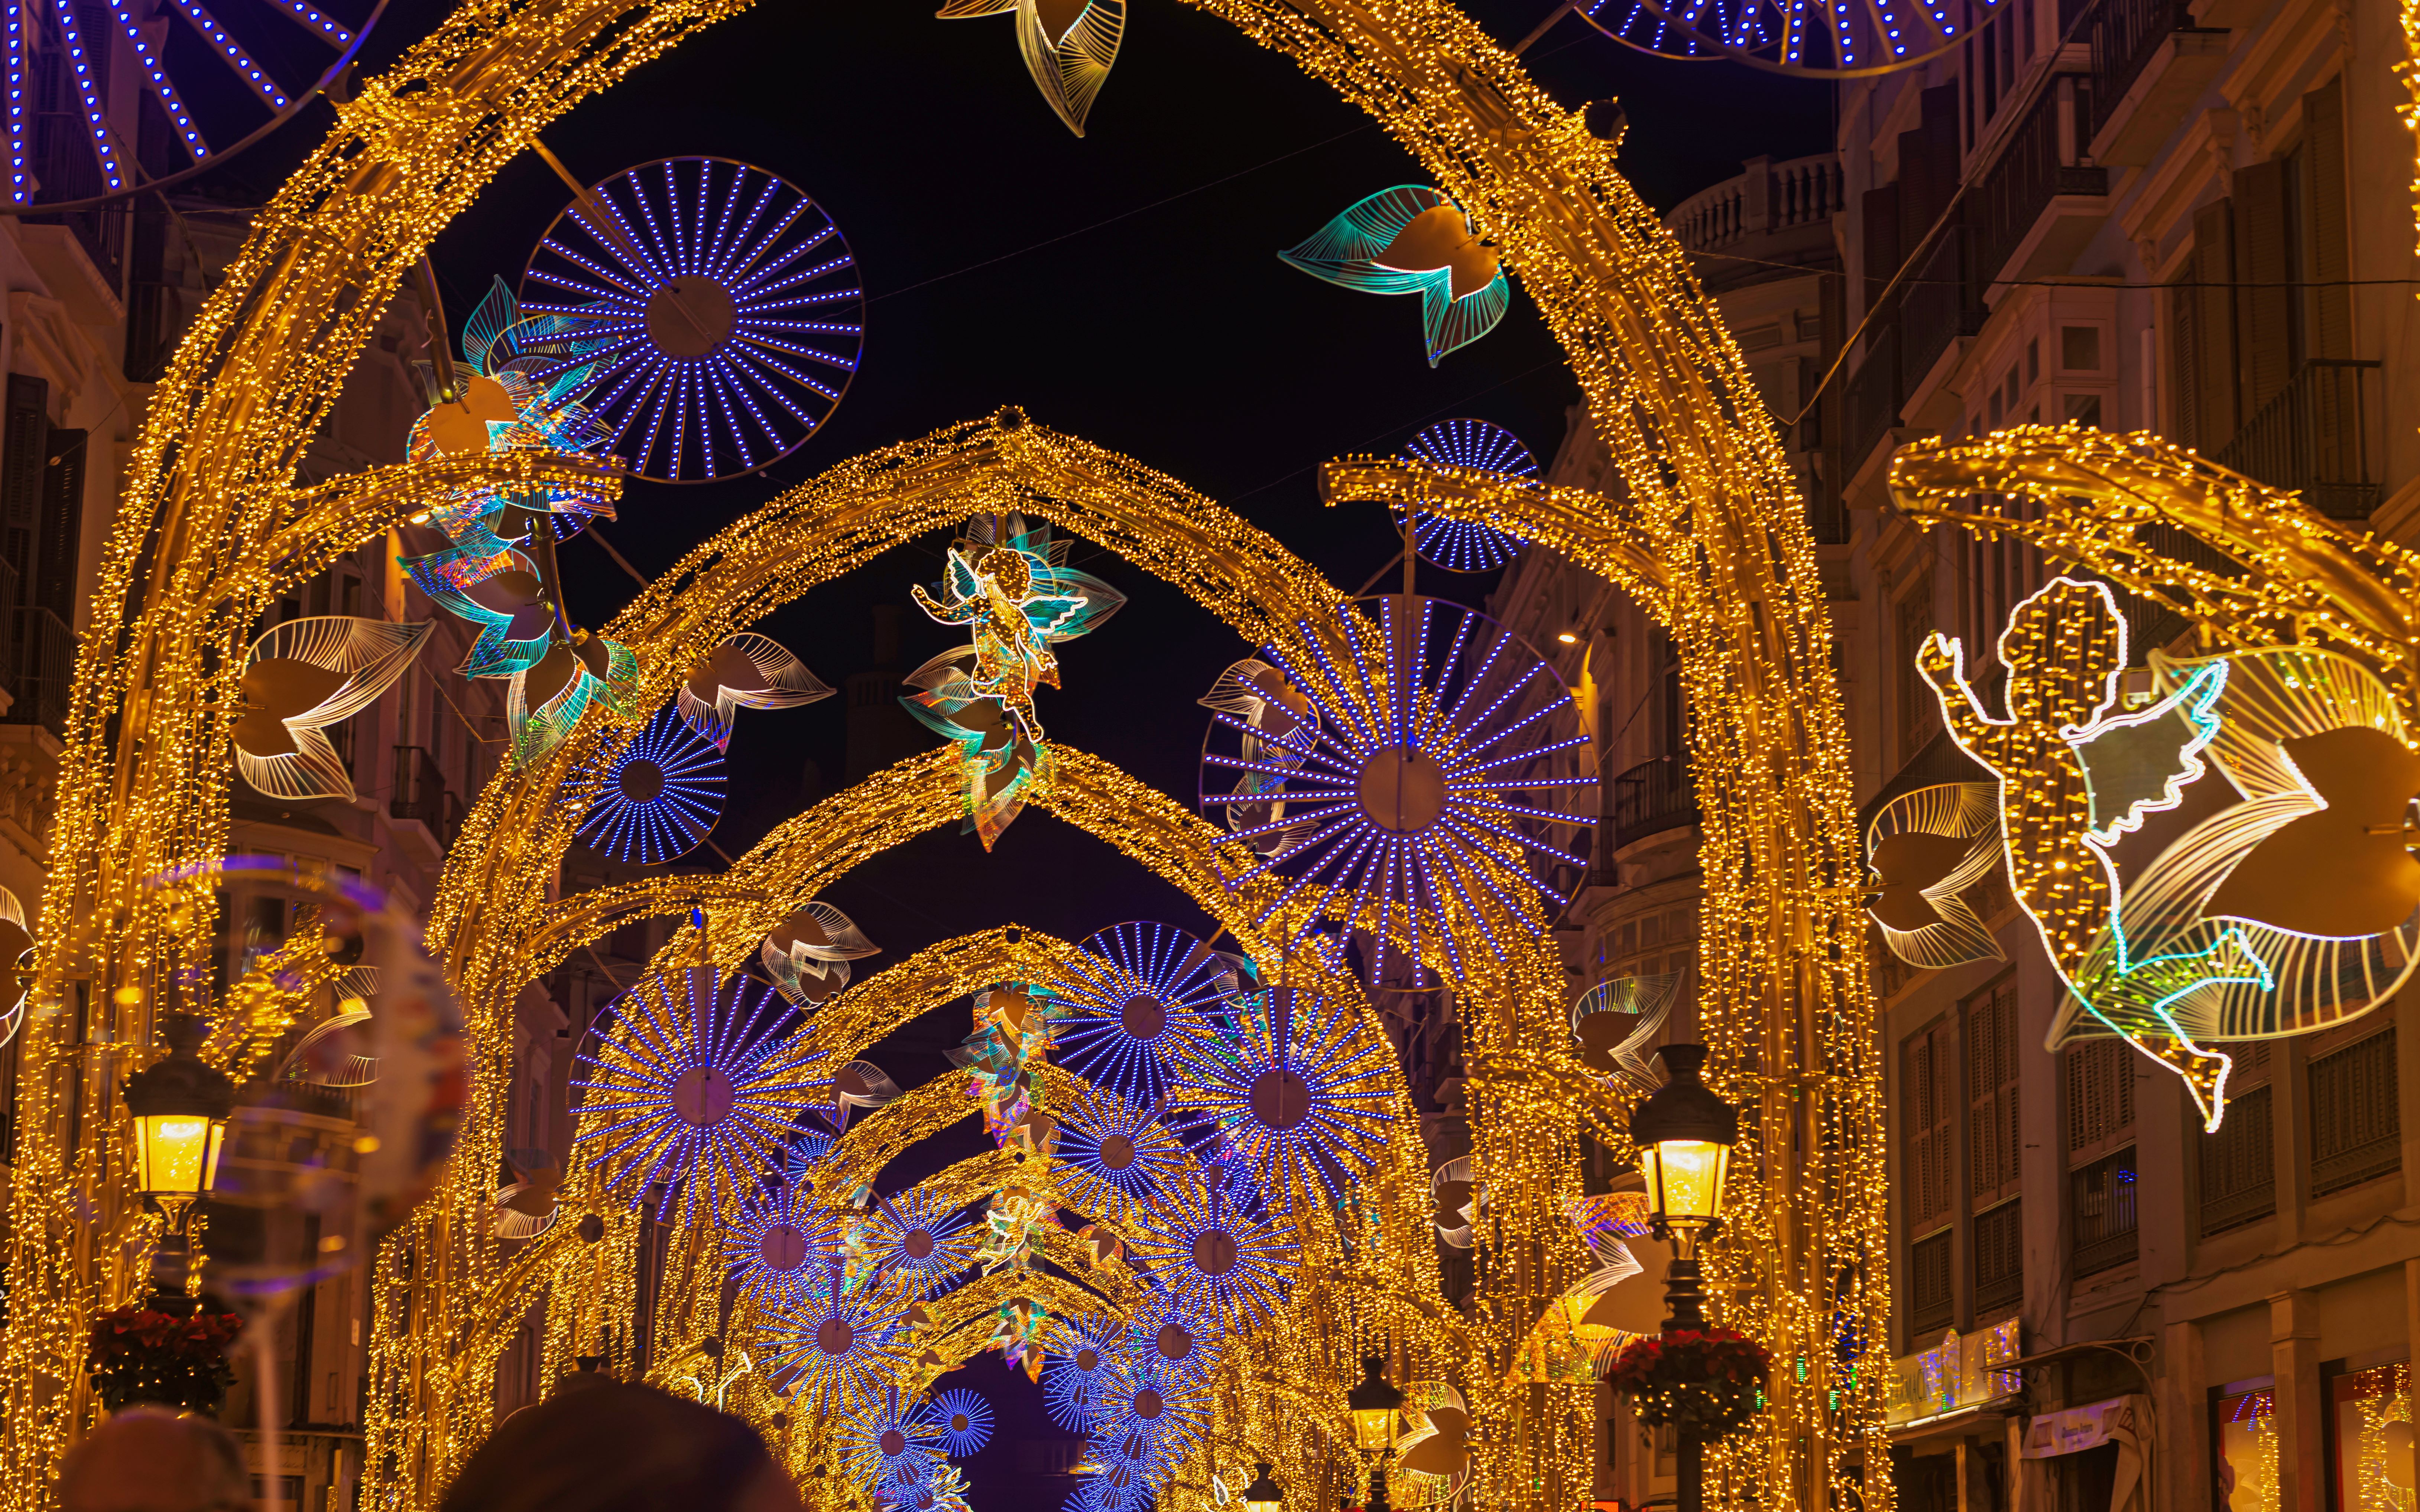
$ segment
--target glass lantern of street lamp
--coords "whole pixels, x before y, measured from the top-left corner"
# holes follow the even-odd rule
[[[1282,1512],[1282,1491],[1271,1478],[1272,1466],[1267,1462],[1255,1462],[1256,1477],[1243,1491],[1242,1498],[1246,1512]]]
[[[1703,1084],[1699,1072],[1708,1056],[1704,1045],[1670,1044],[1658,1051],[1668,1073],[1666,1084],[1639,1105],[1630,1124],[1646,1183],[1650,1221],[1673,1238],[1677,1254],[1693,1255],[1697,1242],[1718,1228],[1730,1152],[1738,1136],[1738,1111]]]
[[[1347,1400],[1357,1446],[1364,1452],[1376,1453],[1391,1450],[1395,1445],[1399,1414],[1404,1395],[1384,1378],[1385,1356],[1374,1355],[1364,1358],[1364,1379],[1348,1393]]]
[[[191,1014],[170,1014],[162,1021],[161,1033],[172,1047],[167,1057],[127,1078],[121,1093],[133,1125],[136,1188],[158,1204],[176,1227],[181,1229],[184,1212],[212,1186],[236,1088],[228,1076],[201,1060],[196,1052],[209,1031],[207,1022]]]

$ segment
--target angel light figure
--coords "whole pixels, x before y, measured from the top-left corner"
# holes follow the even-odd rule
[[[1061,686],[1053,645],[1087,634],[1125,604],[1125,596],[1099,579],[1063,565],[1070,543],[1051,541],[1049,530],[1015,517],[977,517],[949,552],[939,602],[917,586],[910,591],[919,607],[939,623],[971,626],[972,643],[942,653],[905,679],[918,690],[902,701],[913,717],[959,746],[967,782],[968,824],[988,850],[1019,810],[1030,790],[1047,777],[1047,751],[1032,699],[1037,686]]]

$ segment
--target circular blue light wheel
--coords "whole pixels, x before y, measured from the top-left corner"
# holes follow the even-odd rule
[[[1536,477],[1538,462],[1526,445],[1508,429],[1480,419],[1450,419],[1430,426],[1416,435],[1403,449],[1409,456],[1432,464],[1494,471],[1524,478]],[[1422,511],[1414,516],[1414,545],[1421,559],[1456,573],[1479,573],[1500,567],[1512,560],[1522,546],[1519,538],[1488,526],[1454,520]],[[1401,505],[1393,507],[1397,531],[1401,531]]]
[[[63,0],[10,0],[0,34],[0,71],[6,74],[5,108],[0,108],[0,152],[5,152],[9,201],[20,208],[60,209],[164,189],[228,161],[288,120],[348,69],[385,8],[364,0],[324,0],[325,11],[305,0],[107,0],[97,6]],[[161,129],[144,124],[139,165],[126,105],[112,106],[111,57],[132,60],[132,86],[148,97],[142,109]]]
[[[1828,0],[1813,6],[1799,0],[1588,0],[1577,13],[1603,34],[1645,53],[1672,59],[1730,59],[1766,71],[1833,80],[1878,76],[1919,66],[1956,48],[1986,23],[1996,0],[1981,0],[1970,13],[1948,0]]]
[[[561,315],[582,323],[551,374],[589,368],[581,401],[618,436],[613,449],[641,476],[666,482],[707,482],[758,471],[802,446],[837,408],[857,370],[862,347],[862,293],[853,255],[834,222],[806,192],[759,168],[721,158],[678,158],[641,164],[599,182],[562,212],[532,255],[520,289],[524,316]]]
[[[702,843],[719,818],[724,798],[725,766],[722,751],[690,729],[674,706],[666,705],[614,756],[577,830],[577,841],[619,861],[641,865],[661,864],[686,855]]]

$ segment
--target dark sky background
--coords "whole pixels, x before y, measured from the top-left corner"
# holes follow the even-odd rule
[[[1509,426],[1546,462],[1579,394],[1524,293],[1493,334],[1428,366],[1415,300],[1355,294],[1283,267],[1275,256],[1361,196],[1422,176],[1370,120],[1218,20],[1161,0],[1133,6],[1120,57],[1079,141],[1056,120],[1024,72],[1007,16],[942,23],[917,1],[876,7],[759,5],[579,107],[545,136],[574,172],[592,182],[650,159],[700,153],[745,160],[789,178],[823,203],[853,247],[869,298],[862,367],[831,422],[768,476],[692,488],[633,484],[606,535],[648,575],[781,489],[857,454],[1017,403],[1039,422],[1133,455],[1233,508],[1350,588],[1386,564],[1395,543],[1378,508],[1319,506],[1312,470],[1339,453],[1392,450],[1432,421],[1469,414]],[[1016,920],[1074,939],[1127,918],[1157,918],[1207,932],[1197,906],[1097,842],[1030,809],[989,856],[953,825],[859,869],[829,893],[885,950],[861,972],[970,930]],[[1632,122],[1622,166],[1659,209],[1737,172],[1742,159],[1821,151],[1830,132],[1826,92],[1725,65],[1652,60],[1567,19],[1528,53],[1533,73],[1564,103],[1620,96]],[[1065,690],[1039,695],[1047,731],[1189,801],[1206,715],[1193,702],[1246,646],[1178,591],[1078,545],[1075,560],[1130,595],[1119,616],[1061,652]],[[731,805],[713,839],[731,855],[844,780],[844,700],[742,717],[731,754]],[[938,576],[943,539],[904,544],[845,580],[817,589],[762,625],[834,687],[874,664],[873,612]],[[439,239],[432,257],[457,321],[497,273],[512,282],[567,194],[535,157],[523,157]],[[1016,1441],[1048,1430],[1035,1392],[987,1355],[954,1377],[993,1398],[1002,1432],[969,1467],[981,1508],[1055,1508],[1067,1485],[1021,1473]],[[593,543],[564,547],[567,597],[581,623],[602,625],[635,587]],[[964,1004],[939,1010],[872,1057],[909,1086],[945,1069],[933,1051],[968,1032]],[[1497,37],[1516,40],[1548,11],[1551,0],[1486,0],[1473,9]],[[905,608],[901,671],[964,639]],[[970,1151],[982,1134],[970,1123],[953,1147],[913,1151],[885,1177],[888,1190]],[[396,0],[372,67],[437,13],[434,5]],[[256,192],[297,148],[278,143],[228,173]],[[1478,603],[1491,580],[1433,573],[1422,589]]]

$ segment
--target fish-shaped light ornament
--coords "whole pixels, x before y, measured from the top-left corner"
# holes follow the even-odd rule
[[[815,900],[791,915],[765,937],[759,957],[785,998],[803,1007],[818,1005],[845,987],[850,979],[849,962],[877,953],[880,948],[866,938],[845,913],[828,903]]]
[[[1866,835],[1869,873],[1868,910],[1893,953],[1913,966],[1936,970],[1977,961],[2005,959],[2004,951],[1964,895],[2002,864],[1997,782],[1961,782],[1924,787],[1894,797],[1877,812]]]
[[[350,774],[324,731],[363,712],[403,674],[430,631],[427,623],[397,623],[344,616],[316,616],[287,621],[259,637],[247,651],[240,677],[242,706],[231,733],[239,770],[250,785],[271,796],[291,801],[355,796]]]
[[[1424,344],[1430,366],[1435,366],[1443,356],[1487,334],[1509,309],[1510,286],[1500,269],[1500,255],[1474,230],[1466,212],[1443,193],[1425,185],[1400,185],[1358,200],[1307,240],[1277,255],[1287,265],[1349,289],[1380,294],[1420,294]]]

